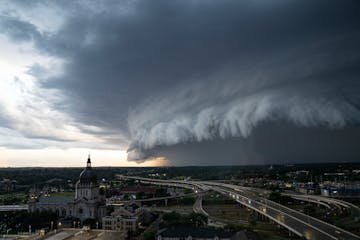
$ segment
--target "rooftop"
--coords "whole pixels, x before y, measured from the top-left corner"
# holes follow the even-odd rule
[[[73,201],[74,200],[74,196],[42,196],[38,199],[38,203],[41,204],[65,204]]]

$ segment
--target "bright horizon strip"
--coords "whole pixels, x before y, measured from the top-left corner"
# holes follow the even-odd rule
[[[62,149],[56,148],[34,149],[20,149],[0,148],[0,168],[32,167],[84,167],[89,153],[90,153],[92,161],[92,166],[97,167],[135,167],[158,166],[165,166],[169,164],[165,158],[158,158],[146,161],[140,164],[135,162],[127,161],[127,154],[125,150],[114,150],[94,149],[78,148]]]

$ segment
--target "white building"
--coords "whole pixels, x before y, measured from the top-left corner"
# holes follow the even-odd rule
[[[97,180],[96,172],[92,169],[90,155],[87,161],[87,165],[85,169],[80,173],[79,179],[76,184],[75,191],[75,196],[41,196],[40,198],[31,200],[29,203],[29,210],[33,212],[34,211],[53,211],[57,213],[59,217],[64,218],[77,218],[83,221],[86,219],[92,219],[101,220],[106,214],[105,197],[99,194],[99,186]]]

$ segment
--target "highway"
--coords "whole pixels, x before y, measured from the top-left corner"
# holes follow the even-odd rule
[[[23,205],[0,205],[0,212],[3,211],[21,211],[25,210],[27,211],[29,207],[27,207],[29,206],[25,204]]]
[[[340,207],[342,207],[350,209],[356,216],[360,216],[360,208],[357,206],[353,204],[339,199],[326,197],[314,195],[301,194],[293,193],[282,193],[282,195],[289,196],[295,199],[312,202],[318,202],[318,203],[323,205],[326,204],[331,204]]]
[[[204,182],[204,184],[212,185],[214,188],[218,187],[217,191],[224,191],[233,197],[237,201],[268,217],[298,235],[300,234],[308,239],[340,239],[338,240],[347,239],[360,239],[360,237],[347,231],[297,211],[289,208],[277,203],[258,196],[252,192],[248,191],[244,188],[240,188],[236,185],[208,182]]]
[[[190,194],[185,194],[172,196],[160,197],[149,198],[141,199],[121,200],[112,199],[108,200],[107,199],[106,205],[111,206],[111,205],[115,206],[117,205],[121,205],[125,203],[132,202],[150,202],[168,200],[170,199],[183,198],[196,196],[199,194],[197,193],[188,193]]]
[[[162,180],[137,177],[128,177],[130,178],[139,180],[143,182],[159,185],[164,185],[182,187],[205,190],[212,190],[231,197],[236,201],[265,216],[299,236],[304,237],[307,239],[316,240],[325,240],[329,239],[336,240],[351,240],[360,239],[360,237],[347,231],[292,209],[258,196],[254,193],[252,189],[235,185],[223,183],[207,181],[191,181],[169,180]]]
[[[202,196],[203,195],[199,194],[193,206],[193,210],[195,213],[199,213],[204,215],[208,217],[210,215],[203,209],[202,202]]]

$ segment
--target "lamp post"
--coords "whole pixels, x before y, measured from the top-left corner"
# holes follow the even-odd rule
[[[6,230],[6,235],[9,235],[9,231],[13,230],[11,229],[13,228],[10,228]]]

